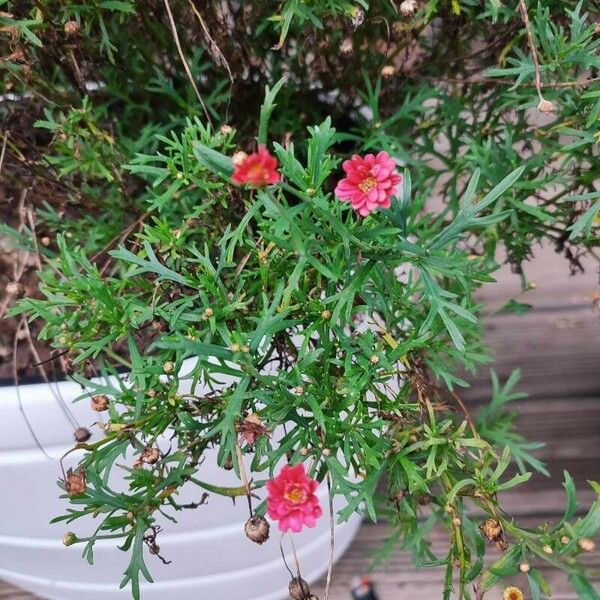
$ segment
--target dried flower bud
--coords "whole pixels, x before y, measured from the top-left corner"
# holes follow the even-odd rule
[[[233,462],[231,458],[232,457],[228,457],[223,466],[224,469],[228,471],[231,471],[233,468]]]
[[[301,456],[307,456],[308,454],[308,448],[304,447],[300,448],[299,452]]]
[[[321,317],[326,320],[330,319],[332,314],[331,311],[326,309],[321,312]]]
[[[79,33],[81,28],[79,23],[75,20],[70,20],[64,23],[64,30],[65,34],[69,37],[73,37]]]
[[[101,412],[106,411],[109,406],[109,401],[107,395],[96,395],[91,398],[91,407],[94,411]]]
[[[148,447],[143,450],[140,456],[140,459],[143,463],[152,465],[158,461],[160,457],[160,451],[156,448]]]
[[[463,523],[459,517],[454,517],[452,520],[453,525],[458,527],[459,526]]]
[[[331,456],[331,450],[328,448],[324,448],[322,451],[323,455],[327,457]]]
[[[380,72],[382,77],[387,78],[393,76],[395,72],[395,69],[393,65],[386,65],[384,66],[383,66]]]
[[[158,555],[160,552],[160,548],[159,546],[155,544],[151,544],[149,547],[149,553],[154,555]]]
[[[231,352],[232,352],[236,353],[240,351],[241,348],[239,344],[235,343],[232,343],[230,347]]]
[[[238,151],[233,155],[232,160],[233,165],[236,166],[242,164],[248,156],[247,152],[242,151]]]
[[[220,133],[225,136],[229,135],[233,132],[233,128],[231,126],[224,124],[220,129]]]
[[[174,366],[173,362],[169,361],[168,361],[164,363],[163,368],[164,372],[166,373],[170,373],[174,370]]]
[[[564,546],[565,545],[569,544],[571,540],[568,536],[565,535],[561,537],[561,542]]]
[[[268,522],[264,517],[256,515],[250,518],[249,518],[244,527],[246,535],[250,540],[258,544],[264,543],[269,537],[269,531],[270,527]]]
[[[513,586],[509,586],[504,590],[503,595],[503,600],[523,600],[524,596],[522,592],[519,588]]]
[[[78,539],[75,533],[71,532],[68,532],[63,536],[62,541],[63,545],[68,547],[74,544],[78,541]]]
[[[555,110],[554,104],[550,101],[543,99],[541,99],[537,107],[538,111],[542,113],[553,113]]]
[[[379,356],[375,355],[372,355],[369,360],[370,360],[371,364],[375,365],[379,363],[380,361],[380,360]]]
[[[152,389],[149,389],[147,393],[148,397],[152,398],[156,397],[156,390]]]
[[[529,572],[531,568],[530,564],[526,563],[521,563],[519,566],[519,568],[520,572],[525,573],[525,574]]]
[[[588,553],[592,552],[595,550],[596,546],[595,542],[591,539],[587,538],[582,538],[578,541],[578,545],[581,550],[582,551]]]
[[[65,489],[70,497],[78,496],[86,492],[87,486],[84,468],[79,467],[75,472],[72,468],[68,469],[64,483]]]
[[[502,539],[495,543],[495,547],[499,552],[503,552],[507,550],[509,546],[509,542],[504,539]]]
[[[547,544],[542,547],[542,551],[546,554],[548,555],[552,555],[554,553],[553,548],[549,545]]]
[[[503,533],[502,528],[500,524],[497,520],[493,519],[487,519],[481,526],[481,532],[489,542],[498,542],[502,537]]]
[[[75,430],[74,435],[76,442],[80,443],[84,443],[89,440],[91,436],[91,432],[87,429],[83,427],[80,427]]]
[[[352,38],[348,37],[342,41],[342,42],[339,49],[341,54],[346,55],[350,55],[353,51],[353,43]]]
[[[309,584],[305,580],[300,577],[294,577],[289,584],[289,595],[292,600],[307,600],[310,596],[310,591]]]
[[[202,316],[203,320],[207,320],[211,317],[212,317],[214,313],[212,309],[210,308],[206,308],[204,311]]]
[[[416,0],[405,0],[400,4],[399,9],[403,16],[408,17],[413,16],[417,10],[417,4]]]

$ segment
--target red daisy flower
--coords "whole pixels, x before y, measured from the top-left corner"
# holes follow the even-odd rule
[[[277,159],[269,153],[264,145],[260,145],[257,152],[241,157],[238,161],[234,160],[234,172],[232,176],[232,181],[240,185],[247,184],[256,187],[262,187],[280,182],[280,175],[277,170],[278,164]]]

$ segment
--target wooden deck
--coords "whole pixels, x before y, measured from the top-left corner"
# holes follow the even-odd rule
[[[521,317],[508,313],[497,312],[486,319],[487,338],[495,354],[496,364],[492,366],[501,378],[506,378],[515,367],[521,368],[522,378],[519,389],[530,393],[530,398],[519,403],[520,428],[528,438],[547,443],[537,454],[547,462],[552,478],[536,477],[521,490],[505,496],[503,506],[525,525],[555,520],[563,509],[562,472],[566,468],[577,481],[582,511],[589,506],[593,496],[585,480],[600,478],[600,312],[592,310],[592,295],[600,289],[594,265],[583,275],[569,277],[566,262],[548,249],[529,268],[537,287],[520,299],[534,306],[533,310]],[[441,569],[414,570],[409,554],[396,551],[386,568],[378,568],[371,573],[380,600],[441,600],[443,573]],[[354,543],[335,567],[330,600],[350,600],[348,584],[352,576],[367,573],[371,556],[388,534],[385,523],[365,524]],[[491,309],[498,308],[520,291],[517,277],[502,271],[498,284],[488,286],[482,297]],[[482,370],[465,396],[474,405],[485,402],[489,396],[489,373],[487,368]],[[572,600],[576,598],[562,574],[551,569],[543,569],[554,590],[553,600]],[[32,596],[0,582],[0,600],[36,600]],[[443,532],[435,532],[434,549],[442,550],[445,540]],[[600,568],[600,552],[585,557],[592,564]],[[323,600],[324,596],[322,582],[312,590]],[[490,592],[489,600],[499,600],[501,596],[498,592]]]

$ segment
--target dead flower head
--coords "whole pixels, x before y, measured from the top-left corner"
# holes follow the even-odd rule
[[[72,468],[68,469],[64,483],[65,489],[70,497],[78,496],[85,493],[87,489],[87,486],[84,468],[80,467],[75,470],[74,472]]]
[[[244,421],[236,423],[236,429],[246,443],[250,445],[254,445],[259,437],[264,435],[268,436],[269,432],[268,428],[263,423],[260,418],[255,412],[245,417]]]

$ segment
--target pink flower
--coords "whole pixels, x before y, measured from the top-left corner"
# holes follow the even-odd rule
[[[264,145],[260,145],[257,152],[241,157],[234,161],[234,172],[232,176],[232,182],[239,184],[248,184],[257,187],[262,187],[279,182],[281,176],[277,171],[278,163],[276,158],[271,155]]]
[[[279,521],[279,529],[283,532],[291,531],[300,532],[304,525],[313,528],[318,518],[322,516],[322,510],[320,506],[318,497],[314,493],[318,485],[317,481],[311,479],[306,475],[304,465],[301,463],[295,466],[285,465],[278,476],[266,483],[268,493],[267,504],[269,517]]]
[[[346,176],[338,182],[334,193],[342,202],[350,202],[353,209],[357,210],[361,216],[366,216],[378,208],[389,208],[391,204],[391,198],[396,192],[396,188],[402,182],[402,177],[396,170],[396,163],[384,150],[375,155],[369,154],[363,157],[355,155],[349,160],[344,161],[343,166]]]

